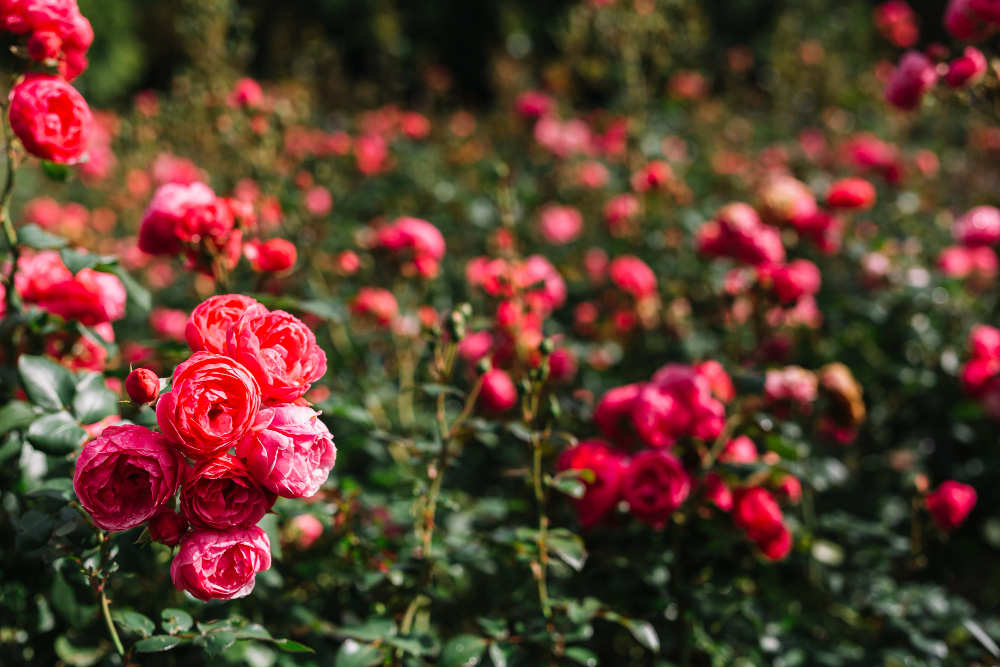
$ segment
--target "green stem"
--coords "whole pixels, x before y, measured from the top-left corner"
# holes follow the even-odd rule
[[[113,621],[111,617],[109,603],[102,584],[101,584],[99,597],[102,613],[110,635],[118,654],[124,656],[125,650],[116,629]]]
[[[551,620],[552,610],[547,588],[547,566],[548,562],[547,537],[549,522],[546,511],[546,500],[542,474],[542,457],[543,451],[541,439],[537,433],[532,435],[533,463],[532,476],[536,500],[538,505],[539,521],[539,534],[538,538],[539,558],[538,586],[539,598],[545,618]]]

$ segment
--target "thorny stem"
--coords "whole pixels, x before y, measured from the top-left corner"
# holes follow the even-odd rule
[[[0,120],[7,157],[7,168],[2,191],[0,191],[0,215],[7,241],[11,248],[12,259],[10,272],[6,280],[6,312],[15,313],[20,311],[20,306],[15,287],[15,277],[20,251],[16,232],[14,228],[10,213],[10,201],[13,193],[17,166],[15,152],[8,122],[6,118],[6,105],[0,107],[4,117]]]

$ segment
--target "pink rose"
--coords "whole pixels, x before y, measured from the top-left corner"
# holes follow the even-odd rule
[[[752,464],[757,462],[759,457],[757,448],[753,441],[746,435],[741,435],[733,439],[729,440],[718,457],[718,462],[726,464]]]
[[[24,255],[20,258],[15,278],[18,291],[26,303],[32,303],[47,311],[69,320],[77,320],[89,327],[123,318],[125,312],[126,292],[120,280],[114,275],[87,268],[82,269],[74,276],[63,262],[58,252],[48,250]]]
[[[735,497],[735,503],[733,511],[733,519],[736,524],[745,530],[749,538],[756,543],[765,556],[773,560],[779,560],[787,554],[791,547],[791,536],[784,524],[784,520],[780,507],[772,494],[764,488],[756,487],[738,491]]]
[[[294,517],[288,529],[288,533],[297,548],[305,550],[309,548],[318,538],[322,536],[324,529],[322,522],[314,516],[310,514],[301,514]]]
[[[622,455],[600,440],[582,442],[575,446],[564,451],[559,457],[558,466],[559,471],[572,470],[590,470],[594,477],[593,481],[585,481],[586,489],[584,496],[575,502],[580,523],[585,528],[591,527],[612,510],[621,498],[625,467]]]
[[[320,379],[325,373],[327,368],[325,352],[317,345],[313,332],[303,324],[301,320],[284,311],[269,311],[261,304],[252,305],[234,324],[227,335],[227,353],[246,367],[256,378],[265,397],[282,402],[291,402],[304,395],[312,383]]]
[[[636,430],[645,442],[654,447],[669,447],[681,437],[690,436],[705,440],[713,439],[721,433],[725,417],[725,409],[721,402],[712,397],[711,388],[707,380],[696,372],[692,367],[678,364],[669,364],[657,371],[650,383],[645,385],[633,405],[632,419]]]
[[[949,532],[954,530],[963,523],[977,502],[977,494],[974,487],[950,480],[942,483],[937,489],[926,496],[926,505],[936,524],[941,530]]]
[[[188,521],[175,511],[167,507],[162,507],[155,515],[148,520],[147,527],[151,540],[172,547],[177,545],[189,528]]]
[[[710,473],[705,477],[702,489],[701,494],[705,501],[715,504],[721,511],[731,511],[734,502],[732,492],[730,488],[719,474],[715,473]]]
[[[617,445],[628,445],[634,442],[636,438],[631,416],[635,402],[643,388],[643,384],[631,384],[614,388],[607,391],[598,402],[593,412],[593,421],[603,433]]]
[[[225,452],[242,439],[254,424],[261,401],[260,388],[253,375],[241,364],[226,356],[198,351],[174,370],[171,392],[161,395],[156,412],[158,425],[165,436],[177,444],[187,457],[199,460],[206,460]]]
[[[658,288],[656,275],[648,265],[637,257],[630,255],[616,258],[610,262],[608,271],[611,281],[618,287],[638,300],[645,298],[656,293]]]
[[[910,50],[903,54],[885,89],[885,97],[888,102],[899,109],[908,111],[916,109],[920,105],[923,95],[936,84],[938,76],[933,62],[922,53]]]
[[[398,315],[398,303],[393,293],[383,288],[371,287],[363,287],[358,290],[357,294],[350,304],[350,309],[352,313],[370,320],[379,326],[386,327],[394,321]]]
[[[813,263],[804,259],[797,259],[788,264],[772,267],[761,272],[767,274],[773,283],[774,291],[781,301],[787,303],[796,301],[803,296],[810,296],[818,293],[821,283],[821,276],[819,268]]]
[[[104,530],[121,531],[133,528],[147,521],[176,492],[185,472],[186,465],[183,457],[164,436],[138,425],[107,426],[101,436],[85,444],[77,460],[73,484],[81,505],[92,517],[95,525]]]
[[[229,330],[239,317],[252,306],[258,302],[250,297],[238,294],[225,294],[211,297],[199,305],[191,314],[186,324],[185,333],[186,340],[193,351],[205,351],[224,355],[226,348],[226,338]]]
[[[171,577],[176,589],[187,591],[202,601],[214,599],[232,599],[246,596],[254,589],[256,573],[269,569],[271,564],[270,542],[266,533],[257,525],[225,531],[209,530],[195,530],[188,532],[182,540],[170,568]]]
[[[479,405],[488,412],[494,414],[501,414],[511,409],[516,405],[518,397],[517,389],[507,372],[503,370],[494,368],[485,373],[482,378],[482,385],[478,399]]]
[[[970,247],[995,245],[1000,239],[1000,209],[990,206],[978,206],[971,209],[957,219],[953,225],[952,232],[954,237],[960,244]]]
[[[308,497],[314,495],[326,480],[336,460],[336,448],[331,434],[316,412],[309,407],[286,404],[261,409],[259,423],[267,425],[261,430],[250,432],[237,446],[237,455],[246,460],[248,470],[267,490],[287,498]]]
[[[988,69],[987,61],[983,53],[974,47],[969,46],[965,48],[963,55],[950,63],[944,79],[949,87],[956,88],[977,83],[983,79]]]
[[[196,182],[185,184],[169,182],[157,189],[142,218],[139,235],[139,248],[148,254],[159,255],[175,255],[180,251],[181,231],[185,218],[190,210],[214,204],[216,200],[216,194],[204,183]]]
[[[253,270],[260,273],[278,273],[288,270],[295,264],[297,257],[297,250],[294,244],[286,239],[275,238],[267,241],[254,240],[247,243],[244,247],[244,254],[250,263]]]
[[[630,512],[641,520],[656,526],[665,524],[670,515],[676,510],[687,497],[690,491],[690,478],[679,460],[673,455],[661,450],[645,450],[633,457],[626,468],[623,484],[623,496],[629,505]]]
[[[827,195],[827,204],[832,207],[859,210],[871,208],[876,202],[876,190],[870,182],[862,178],[852,177],[839,180],[831,185]]]
[[[37,157],[57,163],[74,164],[82,158],[88,148],[94,126],[91,110],[78,91],[59,77],[42,74],[29,74],[10,92],[9,119],[13,130],[27,151]]]
[[[542,209],[539,215],[538,224],[539,231],[544,240],[554,245],[564,245],[570,243],[578,238],[582,232],[584,223],[582,214],[575,207],[550,204]]]
[[[275,495],[261,488],[240,459],[228,454],[223,454],[216,458],[205,461],[187,475],[180,496],[180,506],[182,514],[196,528],[207,528],[224,529],[253,525],[260,521],[276,500]]]

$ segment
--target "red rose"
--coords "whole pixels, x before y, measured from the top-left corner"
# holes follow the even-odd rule
[[[175,493],[182,479],[186,465],[183,458],[165,437],[144,427],[135,425],[108,426],[100,436],[85,445],[77,461],[73,485],[81,504],[92,517],[95,525],[105,530],[124,531],[146,522]]]
[[[139,405],[151,403],[158,397],[160,389],[160,384],[159,377],[151,370],[144,368],[139,368],[130,372],[125,381],[125,389],[131,401]]]
[[[189,527],[188,521],[172,509],[163,507],[146,523],[152,540],[170,547],[176,546],[187,531]]]
[[[579,520],[583,528],[591,527],[612,510],[621,498],[625,467],[621,454],[610,447],[604,441],[586,441],[564,451],[558,459],[558,470],[590,470],[594,476],[593,481],[586,481],[586,491],[583,497],[576,500],[576,504]]]
[[[673,455],[661,450],[644,450],[631,459],[625,472],[623,483],[623,497],[629,504],[630,512],[639,519],[656,526],[663,525],[669,517],[688,496],[691,484],[689,476],[678,459]]]
[[[1000,239],[1000,210],[992,206],[978,206],[971,209],[958,218],[952,226],[952,233],[954,237],[960,244],[970,247],[995,245]]]
[[[258,302],[253,298],[238,294],[226,294],[211,297],[199,305],[190,315],[185,330],[186,340],[193,351],[205,351],[224,355],[226,351],[226,338],[229,330],[239,317],[251,306]]]
[[[924,94],[936,84],[938,77],[934,63],[922,53],[910,50],[904,53],[892,75],[885,89],[885,98],[892,105],[903,110],[914,110],[919,106]]]
[[[593,415],[593,420],[600,430],[617,445],[630,445],[636,441],[636,435],[631,417],[635,401],[644,387],[642,384],[631,384],[614,388],[606,392],[597,403]]]
[[[926,505],[935,523],[941,530],[949,532],[954,530],[963,523],[977,502],[977,494],[974,487],[950,480],[942,483],[937,489],[926,496]]]
[[[180,511],[195,528],[208,528],[225,529],[253,525],[260,521],[273,504],[277,496],[262,488],[251,476],[247,466],[239,459],[227,453],[216,458],[205,461],[187,475],[180,496]]]
[[[228,357],[205,352],[197,352],[174,370],[171,392],[161,395],[157,405],[157,420],[162,433],[176,443],[187,457],[199,460],[209,459],[225,452],[242,439],[254,423],[261,401],[260,387],[253,376],[244,366]]]
[[[17,289],[24,301],[38,305],[42,309],[68,320],[78,320],[89,327],[123,318],[125,313],[126,291],[120,279],[113,275],[84,267],[74,275],[64,264],[59,253],[50,249],[32,254],[27,253],[20,258],[15,278]]]
[[[656,293],[658,288],[657,279],[651,268],[638,257],[627,255],[611,260],[608,271],[611,281],[618,287],[638,300]]]
[[[733,439],[729,440],[723,450],[718,457],[718,463],[743,465],[756,463],[759,457],[757,448],[753,441],[746,435],[741,435]]]
[[[336,448],[331,434],[316,412],[309,407],[287,404],[262,408],[257,424],[267,424],[263,429],[251,431],[237,446],[237,455],[246,460],[247,468],[260,484],[270,491],[286,498],[308,497],[314,495],[326,480],[336,461]]]
[[[714,504],[721,510],[726,511],[730,511],[733,506],[733,497],[731,489],[726,483],[721,476],[716,473],[710,473],[705,477],[702,489],[702,496],[705,500]]]
[[[313,332],[297,318],[284,311],[269,311],[261,304],[252,305],[234,324],[227,335],[227,353],[250,370],[259,383],[263,395],[276,401],[291,402],[303,396],[308,390],[311,384],[322,377],[327,369],[325,352],[317,345]]]
[[[779,560],[787,556],[791,548],[791,535],[784,523],[781,510],[773,495],[764,488],[756,487],[739,491],[735,496],[733,519],[736,524],[745,530],[750,540],[754,541],[764,556],[772,560]]]
[[[231,599],[246,596],[254,589],[256,573],[269,569],[271,564],[270,543],[266,533],[257,525],[225,531],[207,530],[194,530],[187,533],[182,540],[170,568],[171,578],[176,588],[186,591],[204,602],[213,599]]]
[[[839,180],[832,184],[827,195],[827,202],[830,207],[852,209],[867,209],[873,206],[876,200],[876,190],[870,182],[862,178],[852,177]]]
[[[244,254],[250,263],[253,270],[262,273],[276,273],[288,270],[295,264],[297,257],[297,250],[294,244],[285,239],[276,238],[266,241],[257,240],[248,242],[244,247]]]
[[[492,369],[483,375],[481,388],[478,399],[479,405],[488,412],[494,414],[501,414],[516,406],[518,396],[516,387],[506,371],[499,369]]]
[[[57,163],[74,164],[82,158],[89,145],[94,125],[91,110],[78,91],[59,77],[42,74],[29,74],[10,92],[9,116],[11,127],[28,152],[37,157]]]

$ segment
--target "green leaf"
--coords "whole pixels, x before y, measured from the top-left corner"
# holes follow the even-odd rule
[[[334,667],[370,667],[381,664],[383,660],[382,648],[368,644],[360,644],[352,639],[347,639],[341,646],[337,653],[334,663]]]
[[[96,605],[83,604],[78,601],[73,588],[66,580],[62,572],[57,571],[51,589],[50,598],[53,608],[74,628],[80,629],[88,625],[93,619],[97,612]]]
[[[73,412],[82,424],[93,424],[109,416],[118,414],[118,396],[107,387],[103,377],[96,373],[89,373],[76,385],[76,394],[73,400]]]
[[[273,641],[273,644],[284,651],[293,653],[300,652],[314,653],[315,651],[311,648],[307,646],[286,638],[284,639],[278,639]]]
[[[206,623],[196,623],[198,629],[201,633],[206,634],[213,631],[221,629],[233,629],[233,620],[229,619],[220,619],[222,620],[217,620]]]
[[[495,667],[507,667],[507,654],[498,643],[493,643],[489,645],[488,654]]]
[[[464,392],[461,391],[454,387],[438,384],[429,383],[420,385],[421,390],[429,396],[435,397],[441,394],[449,394],[461,397],[465,396]]]
[[[584,648],[574,646],[566,649],[564,653],[565,657],[587,667],[595,667],[599,664],[596,654]]]
[[[236,634],[238,640],[244,640],[256,639],[260,640],[271,640],[272,638],[270,634],[263,626],[256,624],[250,624],[238,630]]]
[[[547,542],[549,549],[574,569],[578,571],[582,570],[588,556],[584,541],[581,537],[564,528],[559,528],[549,532]]]
[[[190,614],[183,610],[172,608],[166,608],[161,611],[161,627],[169,634],[175,634],[179,632],[185,632],[193,626],[194,622]]]
[[[29,427],[27,438],[30,444],[43,452],[54,455],[64,455],[71,452],[77,447],[83,443],[87,436],[86,432],[79,426],[73,416],[64,411],[44,416],[36,421]]]
[[[193,643],[200,646],[211,658],[217,655],[234,644],[236,640],[236,633],[231,630],[216,630],[208,634],[197,637]]]
[[[134,649],[137,652],[144,653],[161,652],[169,650],[181,644],[185,641],[181,638],[168,635],[157,635],[141,640],[135,644]]]
[[[99,647],[80,647],[73,645],[65,635],[61,635],[55,640],[54,647],[56,653],[63,662],[73,667],[89,667],[95,664],[107,653],[106,649]]]
[[[63,262],[70,271],[75,275],[81,270],[85,268],[92,268],[102,261],[102,257],[84,251],[71,248],[63,248],[60,252],[60,256]]]
[[[125,629],[144,638],[150,637],[155,632],[155,626],[152,620],[142,614],[132,611],[127,611],[116,614],[114,620]]]
[[[442,650],[438,664],[442,667],[461,667],[468,664],[475,657],[477,665],[486,649],[487,643],[483,638],[474,635],[464,634],[450,639]]]
[[[24,401],[15,401],[9,402],[0,409],[0,434],[8,432],[12,430],[22,429],[28,426],[34,421],[37,416],[32,405]]]
[[[34,490],[26,494],[27,497],[46,497],[56,499],[54,500],[68,501],[73,498],[74,492],[72,479],[68,478],[51,478],[44,481],[41,487]]]
[[[51,515],[34,510],[29,510],[17,521],[17,536],[15,542],[17,549],[21,551],[31,551],[42,547],[49,541],[55,526],[55,520]]]
[[[395,634],[395,628],[391,619],[377,617],[368,619],[363,625],[346,627],[340,628],[336,630],[337,634],[368,642],[378,641]]]
[[[40,163],[43,171],[50,180],[62,183],[69,181],[72,175],[72,171],[69,165],[54,162],[46,160],[41,160]]]
[[[18,369],[23,387],[32,403],[48,411],[55,411],[62,410],[70,404],[75,392],[75,380],[71,372],[64,367],[48,359],[36,356],[22,355],[18,361]]]
[[[586,469],[569,469],[559,473],[553,477],[547,477],[546,482],[553,488],[573,498],[578,499],[583,498],[586,492],[586,477],[590,477],[592,482],[594,475],[593,471]]]
[[[649,622],[641,620],[622,618],[620,623],[630,631],[638,642],[655,653],[659,653],[660,645],[658,636],[654,628]]]
[[[152,306],[152,297],[149,291],[137,281],[119,264],[98,264],[94,269],[99,271],[112,274],[118,277],[121,281],[126,290],[127,296],[141,309],[148,312]]]
[[[19,245],[35,249],[59,249],[67,246],[68,242],[66,239],[50,234],[35,224],[29,224],[22,227],[18,230],[18,241]]]

